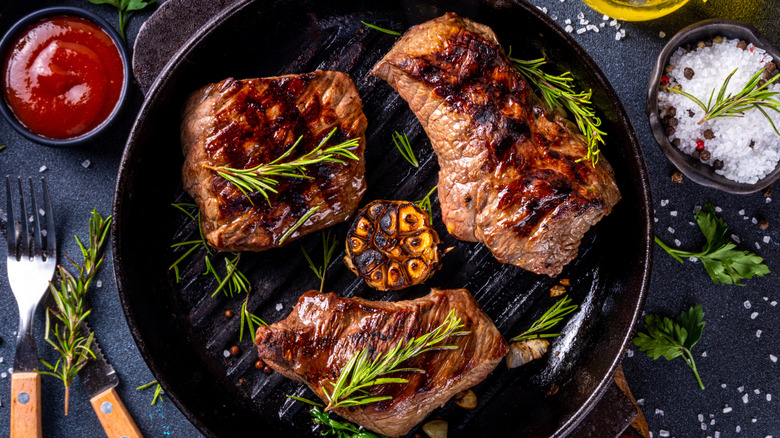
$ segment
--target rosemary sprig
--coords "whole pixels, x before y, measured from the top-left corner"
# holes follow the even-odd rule
[[[406,133],[400,133],[397,131],[395,131],[392,137],[394,143],[396,147],[402,156],[415,168],[419,168],[419,163],[415,155],[409,140]]]
[[[229,297],[245,292],[247,293],[252,289],[248,279],[242,272],[238,270],[238,264],[242,253],[234,253],[233,259],[227,258],[224,259],[226,273],[224,277],[220,277],[213,266],[208,255],[205,258],[206,270],[203,275],[211,274],[218,281],[218,287],[212,292],[211,296],[215,297],[220,291],[224,291],[224,294]]]
[[[437,189],[438,185],[435,185],[427,194],[424,198],[414,202],[416,206],[428,212],[429,216],[432,216],[432,205],[431,196]]]
[[[552,108],[562,107],[570,112],[580,130],[587,139],[588,149],[587,155],[579,160],[589,160],[593,166],[597,165],[600,153],[599,144],[605,144],[603,137],[607,134],[600,129],[601,121],[596,115],[591,101],[592,90],[581,92],[575,92],[572,86],[574,79],[571,73],[567,71],[557,76],[543,72],[541,67],[548,62],[544,57],[532,60],[522,60],[511,57],[511,47],[510,50],[509,59],[522,74],[540,90],[545,101]]]
[[[325,429],[320,431],[322,436],[334,436],[338,438],[389,438],[384,435],[378,434],[365,430],[362,426],[358,426],[348,422],[339,421],[330,417],[328,413],[322,410],[326,405],[302,397],[286,395],[286,397],[311,405],[313,408],[309,411],[312,417],[312,421],[317,425],[323,426]]]
[[[370,28],[390,35],[398,36],[403,35],[399,32],[395,31],[384,28],[368,23],[364,21],[361,21],[361,23]]]
[[[192,203],[172,203],[171,205],[185,214],[198,223],[199,235],[199,239],[175,243],[170,246],[172,248],[183,247],[187,247],[184,253],[175,261],[169,266],[168,270],[174,270],[175,277],[177,284],[181,281],[179,265],[182,262],[198,248],[202,246],[206,249],[208,254],[212,253],[203,234],[200,219],[200,213],[193,214],[187,208],[197,208],[197,205]]]
[[[562,334],[543,333],[551,329],[561,321],[564,317],[577,309],[579,305],[569,305],[571,301],[568,296],[564,296],[549,309],[537,320],[533,323],[529,329],[517,336],[511,339],[511,342],[515,342],[538,338],[550,338],[560,336]]]
[[[86,294],[92,281],[104,259],[103,251],[112,220],[111,216],[104,218],[93,209],[89,222],[89,240],[87,248],[76,235],[76,240],[82,254],[83,260],[82,266],[69,259],[76,269],[77,273],[73,274],[60,265],[58,271],[60,282],[59,289],[51,281],[49,287],[57,307],[49,307],[46,313],[46,340],[60,356],[54,364],[40,360],[49,371],[38,371],[42,374],[53,376],[61,380],[65,386],[64,407],[65,416],[68,414],[69,398],[69,391],[73,378],[89,359],[96,358],[92,346],[94,333],[90,333],[86,338],[83,336],[85,319],[91,313],[86,302]]]
[[[325,275],[333,254],[336,248],[337,244],[336,236],[335,235],[331,237],[331,233],[330,230],[322,233],[323,249],[323,265],[318,267],[314,263],[303,246],[301,246],[301,250],[309,265],[309,267],[321,281],[319,291],[323,293]]]
[[[148,383],[140,386],[135,389],[138,390],[143,390],[151,387],[156,384],[153,397],[151,405],[155,405],[158,401],[163,402],[162,394],[164,393],[161,386],[157,380]]]
[[[282,245],[285,241],[288,238],[309,219],[313,215],[319,210],[320,206],[316,206],[308,211],[289,229],[283,234],[279,240],[278,245]]]
[[[670,92],[682,95],[691,100],[704,111],[705,115],[698,123],[700,125],[709,120],[720,117],[743,117],[745,111],[755,108],[761,112],[769,122],[776,133],[780,135],[779,131],[765,110],[765,108],[780,113],[780,101],[774,98],[779,92],[769,91],[768,86],[780,78],[780,74],[776,75],[761,85],[758,85],[764,70],[760,70],[750,78],[743,88],[737,94],[725,94],[730,81],[738,69],[735,68],[726,78],[713,102],[714,88],[706,105],[698,98],[687,92],[669,87],[666,88]]]
[[[267,164],[261,164],[249,169],[239,169],[222,166],[203,165],[205,168],[213,170],[219,175],[234,185],[254,204],[249,196],[249,192],[257,192],[263,196],[270,205],[269,193],[279,193],[274,187],[279,184],[279,178],[284,177],[295,178],[314,179],[306,174],[306,167],[324,162],[346,164],[346,160],[360,160],[351,150],[359,146],[359,137],[333,146],[324,147],[337,130],[335,127],[313,150],[297,158],[286,161],[302,140],[303,136],[299,137],[291,147],[279,157]]]
[[[401,364],[408,359],[432,350],[457,349],[458,345],[438,345],[450,336],[469,334],[469,331],[460,331],[464,326],[456,315],[453,308],[449,313],[444,322],[432,331],[403,344],[399,342],[385,354],[379,354],[371,360],[373,350],[368,346],[352,356],[342,370],[336,383],[330,382],[332,386],[330,393],[323,387],[323,392],[328,401],[325,412],[336,408],[363,405],[389,399],[391,396],[373,396],[366,389],[378,385],[393,383],[408,383],[407,379],[402,378],[380,377],[388,374],[406,371],[425,372],[415,368],[400,368]]]
[[[241,309],[240,335],[239,340],[243,342],[244,326],[246,325],[249,333],[253,335],[256,331],[256,327],[263,325],[268,326],[261,318],[248,311],[248,303],[250,296],[248,290],[246,297],[242,304]]]

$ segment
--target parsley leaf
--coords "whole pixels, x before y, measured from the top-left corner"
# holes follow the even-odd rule
[[[701,389],[705,389],[697,370],[691,351],[701,337],[705,324],[702,320],[704,315],[701,304],[690,308],[687,312],[683,311],[675,322],[667,317],[660,317],[656,315],[648,314],[645,319],[645,327],[647,333],[640,333],[634,338],[633,343],[654,360],[662,356],[669,361],[679,356],[683,356],[687,364],[693,371]]]
[[[728,228],[727,224],[716,215],[714,205],[709,201],[694,216],[707,241],[700,252],[696,253],[672,248],[665,244],[656,236],[654,241],[682,264],[684,262],[683,258],[694,257],[700,260],[714,283],[742,285],[741,280],[757,276],[761,277],[771,272],[761,257],[751,252],[735,250],[736,246],[726,235]]]
[[[126,41],[126,34],[125,30],[128,19],[132,12],[144,9],[146,7],[156,2],[156,0],[88,0],[93,4],[107,4],[116,7],[119,12],[119,26],[120,34],[123,40]]]

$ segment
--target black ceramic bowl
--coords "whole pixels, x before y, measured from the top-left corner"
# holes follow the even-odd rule
[[[10,109],[4,97],[0,98],[0,112],[10,125],[27,139],[47,146],[58,147],[65,147],[81,145],[92,140],[107,129],[117,119],[126,97],[130,81],[129,57],[120,35],[104,20],[98,16],[80,8],[63,6],[42,9],[34,12],[24,17],[14,24],[5,34],[0,42],[0,62],[4,62],[7,52],[14,43],[21,32],[25,31],[29,26],[42,19],[55,16],[68,16],[84,18],[94,23],[104,30],[111,38],[117,47],[122,61],[124,73],[122,88],[116,105],[106,119],[91,130],[81,135],[65,139],[56,139],[43,136],[31,131],[17,119]]]
[[[679,47],[720,35],[727,38],[744,40],[766,51],[775,60],[780,59],[780,53],[752,26],[740,22],[727,20],[706,20],[687,27],[676,34],[666,45],[659,56],[649,81],[646,108],[651,130],[661,150],[671,163],[690,179],[699,184],[735,194],[748,194],[764,189],[780,177],[780,164],[768,175],[753,184],[741,183],[728,179],[716,173],[712,167],[684,153],[670,143],[660,122],[658,107],[658,90],[664,69],[672,55]]]

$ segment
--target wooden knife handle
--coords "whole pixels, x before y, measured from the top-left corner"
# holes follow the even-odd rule
[[[11,385],[11,415],[10,419],[11,425],[10,438],[42,438],[41,399],[41,376],[36,372],[19,372],[12,374]]]
[[[91,403],[101,423],[108,438],[143,438],[143,436],[129,413],[116,392],[115,388],[111,388],[92,398]]]

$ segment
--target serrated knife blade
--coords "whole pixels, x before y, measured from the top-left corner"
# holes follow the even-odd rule
[[[119,396],[115,388],[119,382],[118,376],[115,370],[107,361],[95,337],[93,339],[93,349],[96,358],[89,360],[85,366],[78,372],[79,379],[90,397],[90,401],[105,431],[108,438],[142,438],[143,436]],[[91,329],[85,325],[85,336],[89,336]]]

